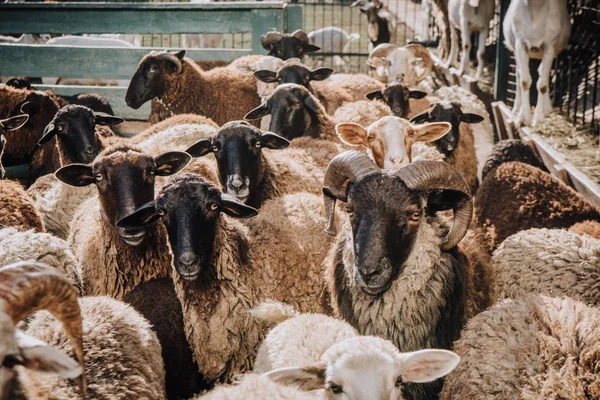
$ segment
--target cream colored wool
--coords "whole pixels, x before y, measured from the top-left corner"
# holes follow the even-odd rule
[[[588,220],[586,221],[580,222],[573,225],[569,228],[570,231],[582,235],[588,235],[596,239],[600,239],[600,222],[592,220]]]
[[[366,74],[345,74],[334,74],[324,81],[318,82],[314,82],[315,88],[327,92],[329,88],[334,87],[338,90],[343,90],[350,95],[350,98],[354,101],[365,99],[366,94],[383,89],[385,85],[376,79]]]
[[[333,116],[334,120],[339,123],[355,123],[366,127],[383,117],[394,115],[388,105],[381,101],[361,100],[346,103],[338,109]]]
[[[533,293],[558,297],[567,296],[575,300],[594,306],[600,306],[600,288],[598,284],[598,275],[600,271],[600,240],[559,229],[530,229],[514,234],[503,241],[493,255],[492,264],[495,276],[494,285],[494,299],[498,299],[520,297],[528,293]]]
[[[563,400],[583,400],[600,398],[600,345],[598,341],[600,334],[600,310],[568,298],[555,298],[531,295],[517,300],[505,300],[470,320],[454,345],[454,350],[462,359],[456,370],[446,377],[444,387],[440,395],[440,400],[468,399],[473,400]]]
[[[257,374],[246,374],[241,376],[239,380],[232,385],[222,386],[217,386],[216,388],[204,395],[195,397],[194,400],[316,400],[321,399],[324,397],[311,393],[302,391],[296,388],[277,384],[267,377],[263,377]]]

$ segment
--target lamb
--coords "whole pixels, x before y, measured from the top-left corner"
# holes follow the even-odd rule
[[[504,163],[514,161],[522,162],[533,166],[543,171],[548,172],[542,160],[538,157],[530,146],[524,143],[519,139],[508,139],[506,140],[501,140],[494,145],[483,166],[481,175],[483,180],[487,176],[496,168]]]
[[[261,44],[264,49],[269,51],[268,55],[276,57],[285,60],[292,58],[297,58],[302,59],[306,53],[314,52],[320,50],[320,48],[310,43],[307,34],[300,30],[295,30],[292,34],[282,33],[275,31],[271,31],[261,36]]]
[[[219,174],[219,180],[224,192],[257,209],[265,200],[281,195],[306,191],[315,194],[321,194],[323,171],[328,163],[338,152],[338,147],[333,143],[313,140],[312,147],[296,148],[287,148],[291,144],[282,137],[269,132],[263,132],[244,121],[234,121],[224,125],[212,138],[201,140],[185,151],[193,157],[202,157],[211,153],[214,154]],[[266,149],[280,151],[262,151]]]
[[[597,272],[600,268],[600,240],[559,229],[538,229],[534,228],[516,233],[504,240],[494,253],[492,260],[494,275],[494,299],[518,298],[528,293],[533,293],[556,297],[565,296],[592,306],[598,306],[600,302],[600,292],[597,286]]]
[[[409,353],[400,353],[393,343],[387,340],[372,336],[360,336],[348,323],[320,314],[305,314],[285,315],[275,317],[276,320],[290,318],[278,324],[266,337],[259,350],[254,372],[262,373],[277,383],[297,386],[306,391],[324,389],[324,398],[334,398],[338,394],[344,393],[349,399],[402,399],[403,383],[417,383],[430,382],[447,374],[454,369],[461,359],[450,351],[430,349]],[[278,305],[264,304],[252,311],[255,316],[263,317],[265,307],[281,309]],[[269,310],[267,314],[267,320],[271,320],[276,312]]]
[[[469,72],[469,55],[471,47],[471,35],[474,31],[479,33],[479,38],[477,50],[477,56],[478,64],[475,77],[478,79],[482,78],[484,61],[485,45],[489,30],[490,22],[495,14],[495,1],[475,0],[449,0],[448,5],[449,17],[449,21],[451,25],[451,46],[450,55],[448,59],[448,65],[455,65],[457,59],[459,44],[457,29],[461,31],[462,50],[460,68],[459,66],[458,75],[462,75]]]
[[[511,2],[504,19],[503,26],[506,47],[514,53],[516,64],[517,87],[513,113],[517,115],[514,123],[518,126],[524,124],[528,125],[532,124],[529,92],[532,80],[529,68],[529,58],[542,59],[539,69],[539,78],[536,85],[539,95],[533,118],[533,125],[541,121],[552,111],[552,107],[549,90],[549,76],[552,66],[553,59],[568,45],[571,29],[570,17],[565,0],[517,0]]]
[[[47,233],[41,233],[31,230],[21,232],[14,228],[5,228],[0,230],[0,266],[6,265],[22,261],[27,261],[45,264],[51,266],[61,273],[81,292],[81,283],[79,277],[80,264],[71,251],[65,241]]]
[[[382,44],[374,48],[367,61],[367,65],[373,70],[374,77],[385,83],[399,82],[411,87],[415,87],[426,78],[433,67],[433,61],[429,52],[426,48],[418,44],[410,44],[402,47],[386,44]],[[417,72],[417,67],[420,59],[423,64],[420,72]]]
[[[453,349],[462,358],[459,366],[446,377],[440,399],[506,400],[519,398],[539,400],[557,398],[581,399],[598,397],[598,339],[600,332],[600,312],[597,308],[588,306],[568,298],[560,299],[537,295],[500,303],[469,321]]]
[[[363,153],[348,151],[337,156],[332,160],[326,172],[323,192],[329,222],[327,232],[335,234],[333,213],[336,199],[345,202],[351,223],[346,223],[326,261],[326,274],[334,315],[342,318],[364,335],[375,335],[391,341],[403,352],[427,348],[449,349],[459,334],[465,320],[479,311],[488,301],[473,284],[474,278],[483,271],[475,271],[469,259],[456,246],[467,232],[472,216],[472,201],[468,184],[456,169],[443,162],[421,161],[410,164],[392,173],[384,173]],[[412,399],[430,398],[439,392],[442,384],[438,381],[418,388],[407,387]],[[436,212],[453,208],[454,221],[450,231]],[[474,300],[474,296],[480,296],[481,304]],[[350,182],[346,189],[343,185],[346,181]]]
[[[518,162],[510,162],[501,165],[485,178],[475,200],[475,223],[482,228],[491,251],[508,237],[520,231],[532,228],[567,228],[576,223],[588,220],[600,220],[600,210],[590,204],[577,192],[549,174],[529,165]]]
[[[240,73],[234,68],[228,67],[218,68],[208,71],[203,71],[194,63],[185,57],[184,50],[175,53],[167,52],[151,52],[142,59],[138,68],[132,79],[126,94],[126,101],[129,106],[136,109],[155,97],[162,105],[162,111],[154,109],[149,119],[152,124],[158,122],[176,114],[193,113],[202,115],[210,118],[220,125],[235,119],[242,119],[248,109],[252,109],[260,104],[254,79]]]
[[[420,125],[412,125],[407,121],[401,118],[388,116],[384,117],[365,128],[361,125],[350,123],[341,123],[336,126],[336,131],[342,142],[351,145],[365,147],[370,158],[381,168],[392,170],[396,170],[412,162],[416,159],[423,159],[423,155],[437,153],[434,160],[443,161],[443,156],[434,150],[426,152],[426,146],[414,146],[418,143],[424,143],[438,140],[449,132],[452,127],[449,123],[443,122]],[[416,150],[413,157],[412,149]],[[433,156],[428,158],[432,160]]]

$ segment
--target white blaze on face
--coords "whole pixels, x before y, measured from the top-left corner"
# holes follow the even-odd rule
[[[411,127],[409,122],[400,118],[391,116],[382,118],[369,126],[367,129],[369,136],[374,138],[370,141],[369,149],[373,158],[379,166],[383,166],[382,169],[395,170],[410,163],[407,151],[405,138]]]

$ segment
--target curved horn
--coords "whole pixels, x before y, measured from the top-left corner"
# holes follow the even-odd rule
[[[270,50],[270,46],[278,42],[283,38],[283,34],[279,32],[275,31],[271,31],[261,36],[261,43],[262,47],[268,50]]]
[[[347,181],[358,181],[368,175],[376,173],[381,173],[380,169],[365,153],[353,150],[349,150],[339,154],[331,160],[325,172],[324,183],[324,187],[340,187]],[[328,195],[324,193],[324,204],[327,216],[327,223],[326,232],[334,237],[337,233],[335,225],[335,208],[336,198]]]
[[[296,38],[297,39],[303,44],[309,44],[309,40],[307,35],[304,31],[300,30],[297,30],[293,32],[291,36]]]
[[[0,309],[12,318],[15,324],[36,310],[46,309],[61,322],[70,341],[75,355],[82,368],[83,372],[79,379],[79,384],[83,397],[87,388],[84,364],[83,337],[82,320],[79,305],[77,299],[77,291],[69,281],[57,270],[45,264],[30,262],[21,262],[0,268]]]
[[[406,49],[411,52],[414,56],[423,60],[424,66],[424,70],[417,78],[416,84],[425,79],[432,69],[434,64],[430,54],[428,50],[423,46],[419,44],[410,44],[405,46],[405,50]]]
[[[181,60],[174,54],[170,52],[166,51],[161,51],[163,52],[157,52],[152,56],[156,59],[161,60],[167,60],[173,62],[177,67],[177,74],[181,73],[183,68]]]
[[[390,53],[399,48],[398,46],[393,44],[388,43],[384,43],[377,46],[373,49],[369,55],[369,58],[374,58],[376,57],[383,58],[387,57]]]
[[[443,250],[451,249],[457,245],[467,232],[473,213],[473,205],[470,187],[464,178],[457,169],[444,162],[434,161],[418,161],[397,170],[394,174],[402,179],[409,189],[418,191],[437,190],[448,190],[459,191],[465,195],[465,200],[457,203],[453,208],[454,218],[454,222],[442,245]]]

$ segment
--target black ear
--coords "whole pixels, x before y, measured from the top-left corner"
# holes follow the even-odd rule
[[[422,123],[429,122],[429,113],[430,112],[426,111],[413,117],[410,121],[412,123],[420,124]]]
[[[366,14],[369,12],[367,10],[361,7],[360,10],[361,12]]]
[[[330,68],[319,68],[310,72],[310,79],[313,80],[317,81],[321,81],[326,79],[333,74],[334,70]]]
[[[412,90],[411,88],[409,98],[420,99],[421,99],[427,96],[427,93],[419,90]]]
[[[196,158],[198,157],[202,157],[212,152],[212,139],[202,139],[194,144],[186,150],[186,153],[190,154],[191,156]]]
[[[156,171],[157,175],[162,176],[167,176],[175,174],[186,166],[192,157],[188,153],[175,151],[166,153],[154,158],[156,166]]]
[[[95,119],[96,124],[103,125],[117,125],[123,123],[125,120],[122,118],[117,116],[113,116],[102,112],[93,112]]]
[[[304,98],[304,103],[307,108],[316,114],[318,114],[318,109],[316,104],[312,96],[308,95],[310,96],[308,96]]]
[[[305,52],[307,53],[319,51],[321,48],[317,46],[310,44],[309,44],[305,46]]]
[[[53,138],[54,138],[57,133],[55,126],[53,122],[50,122],[46,127],[43,132],[43,134],[38,143],[40,146],[48,142]]]
[[[270,132],[266,132],[261,135],[261,142],[263,147],[271,149],[282,149],[286,148],[291,144],[288,140],[274,133]]]
[[[90,165],[80,164],[70,164],[61,168],[57,171],[55,173],[56,178],[61,181],[69,185],[79,187],[87,186],[95,182],[94,174],[93,169]]]
[[[338,186],[323,186],[322,191],[325,196],[336,199],[343,202],[347,202],[348,198],[348,187]]]
[[[116,224],[117,227],[127,229],[132,229],[144,227],[149,225],[157,221],[160,217],[157,213],[155,202],[151,201],[143,205],[131,214],[119,220]]]
[[[261,118],[269,114],[270,113],[266,103],[264,103],[259,106],[249,112],[248,112],[244,118],[246,120],[252,120]]]
[[[428,211],[433,212],[443,211],[453,209],[464,202],[470,199],[465,193],[459,191],[449,190],[437,190],[430,193],[427,205]]]
[[[29,117],[26,113],[21,115],[17,115],[0,121],[0,130],[12,131],[20,128],[28,121]]]
[[[259,70],[254,73],[255,78],[260,81],[267,83],[274,83],[278,82],[277,73],[273,71],[267,70]]]
[[[258,215],[258,210],[243,203],[236,198],[232,196],[222,193],[220,197],[221,197],[221,202],[222,212],[223,212],[232,217],[239,218],[251,218]]]
[[[476,114],[470,113],[462,113],[459,119],[463,122],[469,123],[469,124],[482,122],[485,119],[481,116]]]
[[[381,90],[377,90],[369,93],[365,95],[365,98],[369,100],[384,100],[384,98],[383,94]]]
[[[181,50],[175,53],[174,54],[179,60],[183,60],[186,54],[186,50]]]

